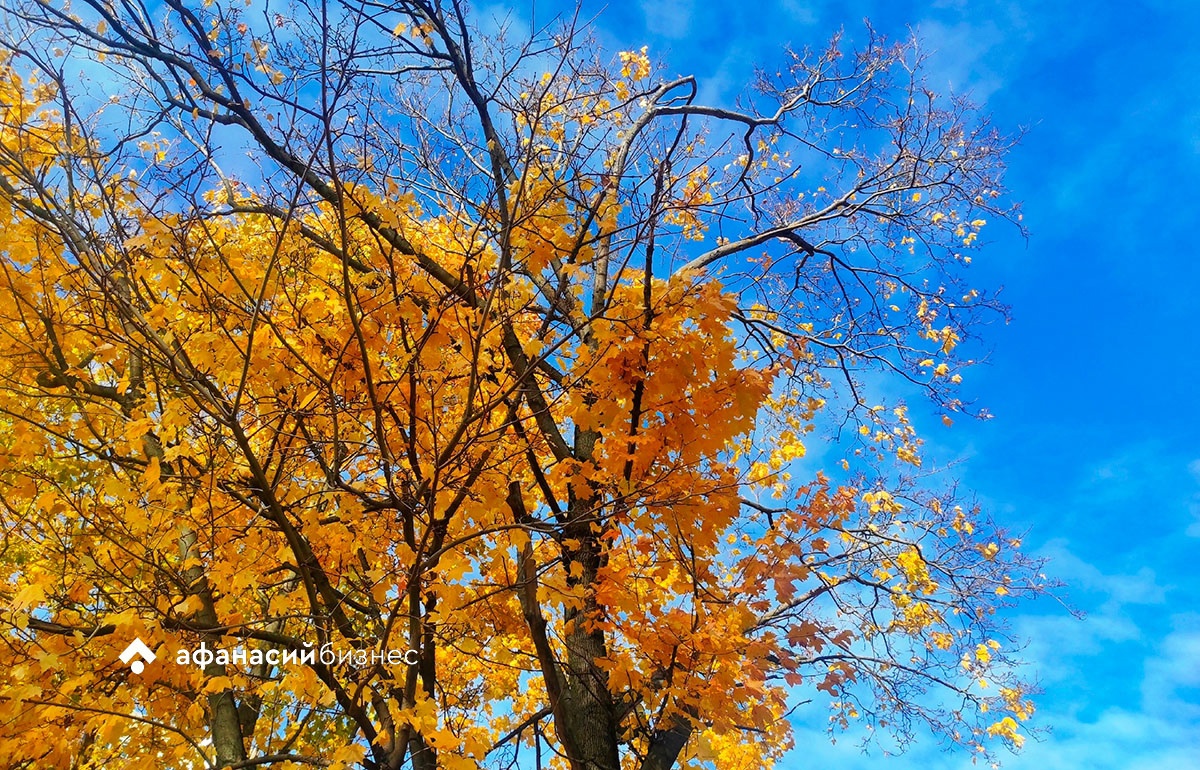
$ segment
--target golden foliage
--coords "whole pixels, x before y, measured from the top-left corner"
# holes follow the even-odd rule
[[[974,512],[921,488],[903,469],[920,467],[919,440],[904,408],[854,409],[857,442],[832,443],[824,472],[806,458],[829,418],[837,374],[873,357],[850,298],[827,293],[828,313],[809,299],[837,284],[838,260],[809,272],[803,261],[831,253],[805,240],[823,228],[860,228],[871,210],[846,210],[858,198],[902,207],[921,237],[969,247],[983,221],[950,212],[982,157],[947,147],[935,158],[965,185],[908,194],[911,181],[863,182],[827,206],[798,194],[772,214],[784,224],[696,251],[747,189],[766,202],[790,163],[771,137],[762,156],[725,158],[679,123],[652,140],[647,125],[686,113],[659,83],[645,49],[586,70],[571,42],[561,43],[560,69],[504,90],[513,135],[499,133],[470,77],[448,87],[428,80],[396,136],[357,134],[351,113],[383,132],[385,112],[367,98],[341,114],[344,141],[323,128],[302,160],[303,116],[279,117],[301,75],[295,49],[212,4],[193,11],[207,54],[181,60],[153,46],[130,53],[114,36],[136,26],[118,13],[99,27],[47,14],[30,29],[61,44],[87,36],[96,51],[141,76],[130,113],[156,103],[172,118],[109,158],[103,104],[86,117],[71,93],[23,74],[47,63],[8,56],[0,71],[0,437],[0,516],[4,645],[0,647],[0,763],[13,767],[225,767],[269,760],[281,767],[474,767],[548,741],[554,767],[767,767],[791,746],[789,716],[803,687],[829,694],[836,723],[926,721],[976,744],[985,732],[1019,745],[1018,723],[1033,712],[990,631],[999,597],[1030,591],[1026,563]],[[967,332],[944,292],[902,283],[899,265],[870,289],[890,307],[896,366],[917,373],[949,410],[953,355]],[[381,29],[397,59],[465,65],[446,16],[415,2]],[[272,162],[260,183],[225,175],[197,127],[238,126]],[[463,88],[482,127],[473,135],[425,117],[441,88]],[[936,711],[919,696],[929,686],[947,687],[976,710]],[[159,658],[135,675],[116,656],[136,636]],[[811,70],[797,58],[793,70],[822,88],[832,54]],[[880,46],[864,84],[903,54]],[[977,721],[988,708],[1004,714],[988,728]],[[461,164],[436,158],[442,139]],[[259,85],[251,99],[230,72]],[[200,647],[233,655],[192,660]],[[387,657],[410,649],[418,662]]]

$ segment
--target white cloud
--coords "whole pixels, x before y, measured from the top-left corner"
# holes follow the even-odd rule
[[[1039,550],[1039,555],[1048,558],[1051,563],[1049,569],[1055,577],[1063,580],[1073,588],[1097,593],[1106,597],[1102,605],[1119,610],[1130,604],[1163,604],[1167,599],[1165,588],[1157,583],[1154,571],[1148,567],[1140,567],[1135,573],[1127,574],[1107,572],[1074,554],[1064,539],[1057,539],[1049,542]]]
[[[1031,662],[1045,691],[1034,700],[1040,706],[1034,721],[1043,731],[1029,738],[1019,755],[999,755],[1005,770],[1157,770],[1193,767],[1200,742],[1200,615],[1191,612],[1147,613],[1147,607],[1172,607],[1170,593],[1149,569],[1112,573],[1077,557],[1059,540],[1043,550],[1054,558],[1055,572],[1094,598],[1086,621],[1071,617],[1064,610],[1045,615],[1023,615],[1014,619],[1015,631],[1033,641],[1020,655]],[[864,756],[860,747],[862,732],[846,734],[834,745],[819,727],[822,715],[815,704],[797,727],[797,745],[803,747],[779,764],[780,770],[827,766],[851,770],[958,770],[982,767],[972,763],[969,751],[943,752],[932,736],[920,736],[907,754],[883,759],[878,748]]]
[[[1189,767],[1194,757],[1196,743],[1185,726],[1170,718],[1122,708],[1111,708],[1092,719],[1078,719],[1069,714],[1053,713],[1041,715],[1055,726],[1054,733],[1038,742],[1030,742],[1019,756],[1004,763],[1011,770],[1080,770],[1158,770]]]
[[[978,23],[965,21],[950,25],[939,21],[927,21],[920,24],[918,30],[924,48],[932,53],[927,69],[929,85],[935,92],[969,93],[975,101],[983,103],[1003,85],[1003,79],[990,63],[989,54],[1007,41],[1006,37],[992,20]]]
[[[1143,706],[1147,710],[1156,711],[1166,706],[1178,714],[1185,714],[1194,720],[1200,720],[1200,701],[1196,700],[1200,692],[1200,615],[1176,615],[1171,618],[1177,627],[1161,641],[1155,656],[1147,660],[1141,689]]]
[[[654,34],[673,39],[680,39],[686,37],[690,31],[694,8],[694,0],[641,0],[640,4],[645,20],[647,30]]]
[[[802,0],[783,0],[780,4],[782,10],[787,15],[789,24],[808,26],[816,25],[820,18],[816,4]]]
[[[1189,506],[1189,510],[1192,520],[1190,524],[1185,531],[1187,536],[1195,538],[1200,538],[1200,487],[1192,494]],[[1187,467],[1195,483],[1200,486],[1200,459],[1192,461]]]

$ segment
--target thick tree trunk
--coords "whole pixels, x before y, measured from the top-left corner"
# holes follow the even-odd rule
[[[568,541],[577,541],[580,546],[567,552],[565,561],[568,572],[568,584],[571,588],[582,586],[586,592],[582,608],[568,608],[564,614],[567,653],[565,686],[562,694],[566,733],[578,754],[579,770],[619,770],[619,728],[615,706],[609,687],[607,674],[597,663],[608,655],[604,632],[590,623],[598,611],[594,592],[603,558],[603,544],[595,530],[595,510],[586,501],[574,500],[571,505],[570,522],[566,533]]]
[[[241,721],[236,701],[230,690],[207,695],[213,746],[216,752],[216,768],[224,768],[246,760],[247,756]],[[219,624],[216,614],[211,590],[200,566],[194,566],[183,573],[190,589],[200,600],[201,607],[194,617],[196,625],[207,628],[217,628]],[[197,538],[194,532],[186,530],[180,538],[180,548],[185,564],[189,560],[198,556],[196,545]],[[207,677],[226,676],[226,667],[213,661],[205,666],[204,671]],[[202,643],[220,643],[219,635],[201,634]]]
[[[639,770],[671,770],[686,745],[692,731],[691,723],[686,718],[677,715],[671,719],[670,727],[656,730]]]

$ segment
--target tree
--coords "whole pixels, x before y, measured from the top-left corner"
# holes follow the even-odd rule
[[[574,19],[521,38],[479,30],[458,2],[300,3],[283,14],[253,3],[17,2],[4,10],[0,185],[3,231],[0,318],[0,504],[4,530],[0,758],[8,767],[400,767],[552,766],[586,769],[767,766],[791,745],[789,718],[807,694],[829,700],[835,726],[858,720],[905,743],[922,723],[982,751],[986,733],[1019,745],[1030,707],[996,609],[1042,587],[1020,544],[921,468],[920,443],[903,404],[873,405],[863,375],[879,371],[917,386],[950,414],[968,409],[956,394],[967,341],[999,303],[965,283],[966,266],[986,219],[1015,219],[1000,178],[1007,141],[968,102],[928,91],[915,42],[890,43],[871,33],[863,49],[792,52],[735,108],[701,105],[693,77],[665,77],[643,49],[605,58]],[[159,660],[135,675],[116,655],[138,636]],[[802,458],[812,442],[825,442],[823,471]]]

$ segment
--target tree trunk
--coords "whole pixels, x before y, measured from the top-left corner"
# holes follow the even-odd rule
[[[247,755],[237,705],[232,692],[225,690],[207,696],[213,745],[216,751],[216,768],[223,768],[247,760]],[[185,570],[184,576],[191,591],[200,599],[201,607],[195,616],[196,624],[207,629],[219,627],[211,591],[202,567],[198,565]],[[180,548],[184,563],[198,557],[196,533],[186,529],[180,539]],[[204,672],[208,678],[226,676],[226,667],[214,661],[205,665]],[[221,636],[213,634],[201,634],[201,644],[219,644]]]
[[[578,548],[566,551],[565,565],[568,571],[568,587],[573,588],[583,585],[586,590],[583,607],[565,610],[566,681],[563,693],[565,729],[576,751],[581,770],[620,770],[618,727],[615,706],[609,688],[607,674],[597,663],[608,655],[604,631],[590,625],[598,610],[594,592],[603,558],[603,543],[593,529],[596,513],[589,501],[572,500],[569,524],[566,533],[567,539],[578,541]]]

